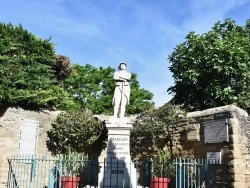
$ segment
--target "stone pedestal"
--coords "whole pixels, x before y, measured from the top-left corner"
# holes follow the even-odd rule
[[[130,122],[128,118],[111,118],[106,122],[106,126],[108,130],[108,136],[107,149],[103,150],[99,158],[100,169],[98,181],[98,188],[115,187],[133,188],[136,187],[137,181],[136,169],[131,159],[130,152],[130,131],[132,128],[132,122]]]

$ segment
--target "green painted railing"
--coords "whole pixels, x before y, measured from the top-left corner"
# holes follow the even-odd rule
[[[66,156],[62,155],[56,158],[49,157],[42,155],[21,155],[8,159],[9,167],[9,171],[7,183],[7,188],[67,188],[76,187],[81,188],[98,187],[98,179],[99,167],[102,165],[96,159],[92,158],[91,159],[83,155],[74,156]],[[186,159],[177,158],[173,162],[175,169],[175,175],[171,177],[171,181],[168,187],[175,188],[220,188],[227,187],[228,179],[228,165],[224,164],[209,164],[206,160],[194,159]],[[152,167],[150,162],[145,160],[141,162],[133,162],[134,166],[137,170],[137,176],[132,178],[136,178],[137,182],[137,187],[150,187],[152,172]],[[163,188],[159,185],[153,188]]]

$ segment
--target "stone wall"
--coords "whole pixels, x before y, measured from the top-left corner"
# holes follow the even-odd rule
[[[38,140],[37,147],[37,154],[50,155],[50,153],[47,149],[46,144],[47,136],[47,132],[51,127],[51,123],[57,116],[61,112],[57,111],[39,111],[25,110],[21,108],[16,108],[12,107],[5,109],[1,109],[0,114],[0,188],[6,187],[6,183],[8,174],[8,163],[7,159],[13,156],[18,154],[19,131],[20,127],[20,122],[21,118],[24,118],[39,121]]]
[[[180,157],[198,158],[205,159],[207,152],[221,152],[222,163],[225,161],[229,163],[227,188],[249,188],[250,186],[250,121],[247,113],[241,109],[233,105],[226,106],[188,113],[187,115],[188,119],[181,124],[174,140],[175,145],[173,149],[175,156]],[[51,127],[51,123],[57,116],[61,112],[57,111],[38,111],[26,110],[19,108],[0,109],[0,188],[4,188],[6,184],[8,172],[8,164],[7,159],[18,153],[19,130],[20,126],[20,119],[25,118],[39,121],[38,141],[37,154],[49,155],[50,154],[46,146],[47,132]],[[205,143],[205,126],[210,126],[206,123],[215,120],[226,120],[228,127],[228,141],[211,143]]]
[[[245,158],[245,168],[246,172],[245,175],[245,179],[247,183],[247,187],[249,188],[250,186],[250,180],[249,182],[250,178],[250,119],[248,116],[245,120],[245,118],[242,118],[242,123],[243,121],[241,131],[242,135],[246,135],[243,138],[245,139],[245,143],[244,141],[245,147],[244,146],[242,150],[243,150],[243,155]]]
[[[227,174],[228,178],[226,187],[230,187],[239,188],[237,187],[245,188],[250,187],[250,127],[250,123],[248,119],[248,114],[241,109],[233,105],[226,106],[220,107],[200,111],[192,112],[187,114],[188,120],[180,127],[176,138],[175,139],[174,154],[177,156],[192,158],[199,158],[203,159],[207,157],[207,152],[221,152],[222,163],[225,162],[229,164],[229,168]],[[225,122],[228,126],[228,140],[222,141],[209,142],[205,143],[205,126],[217,125],[213,122]]]

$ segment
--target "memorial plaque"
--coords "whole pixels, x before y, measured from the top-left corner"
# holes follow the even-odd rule
[[[30,119],[21,118],[21,122],[20,127],[19,136],[18,153],[21,158],[22,156],[23,155],[32,155],[36,153],[37,149],[38,132],[39,126],[39,121]],[[20,162],[30,163],[32,161],[30,160],[20,160]]]
[[[198,123],[194,123],[196,124],[189,124],[187,127],[187,140],[192,141],[200,141],[200,124]]]
[[[109,135],[108,147],[107,156],[107,160],[114,159],[112,160],[116,159],[126,161],[130,161],[130,146],[129,142],[130,138],[129,135]]]
[[[36,149],[38,135],[39,121],[35,120],[28,119],[22,118],[21,121],[19,136],[19,146],[18,151],[19,149],[19,154],[32,154],[36,153],[37,147]]]
[[[221,152],[207,152],[207,160],[209,163],[210,164],[221,164]]]
[[[229,142],[229,138],[228,129],[227,119],[221,119],[217,120],[204,122],[205,130],[205,143],[214,143],[225,142]]]

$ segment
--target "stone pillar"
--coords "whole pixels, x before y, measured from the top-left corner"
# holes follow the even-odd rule
[[[98,188],[113,187],[135,188],[137,183],[137,178],[136,169],[131,159],[130,152],[130,131],[132,128],[132,122],[130,122],[128,118],[111,118],[106,122],[106,126],[108,130],[108,136],[107,149],[103,150],[99,158],[100,169],[98,181]]]

